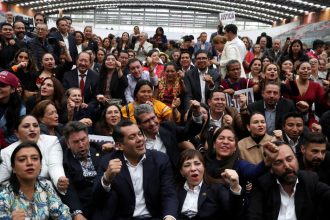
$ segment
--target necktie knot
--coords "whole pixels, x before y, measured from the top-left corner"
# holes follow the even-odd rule
[[[86,75],[87,74],[80,74],[80,77],[83,79]]]

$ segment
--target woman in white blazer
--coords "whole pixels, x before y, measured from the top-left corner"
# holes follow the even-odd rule
[[[10,158],[13,151],[20,143],[25,142],[29,142],[36,143],[39,147],[43,157],[42,162],[42,168],[40,174],[40,176],[51,180],[52,182],[61,193],[65,192],[69,184],[69,182],[65,175],[63,167],[63,154],[61,146],[57,137],[55,136],[44,135],[40,135],[40,128],[38,122],[36,118],[30,115],[25,115],[20,118],[15,126],[15,132],[19,140],[16,142],[1,150],[1,157],[3,161],[0,166],[0,183],[8,180],[11,174],[12,170]]]

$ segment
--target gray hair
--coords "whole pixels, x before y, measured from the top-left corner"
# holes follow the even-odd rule
[[[134,116],[136,120],[137,124],[140,124],[141,120],[140,122],[139,115],[146,113],[154,113],[154,110],[152,106],[148,104],[142,104],[136,107],[135,108],[134,112]]]

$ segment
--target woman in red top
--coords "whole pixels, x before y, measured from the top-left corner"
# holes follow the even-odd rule
[[[317,103],[321,103],[323,98],[324,91],[323,89],[319,84],[309,80],[309,78],[311,74],[311,66],[309,62],[302,62],[302,63],[297,64],[296,71],[299,77],[296,81],[296,85],[297,85],[299,91],[299,95],[295,96],[292,95],[286,96],[291,99],[296,103],[296,107],[298,111],[305,113],[308,113],[308,125],[310,125],[316,121],[314,116],[312,107],[314,102]]]

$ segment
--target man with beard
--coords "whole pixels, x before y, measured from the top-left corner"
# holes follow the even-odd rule
[[[262,91],[262,95],[263,99],[253,103],[249,104],[247,108],[250,114],[256,112],[260,112],[265,116],[267,128],[267,134],[272,135],[274,130],[278,130],[282,129],[282,116],[289,112],[295,112],[295,107],[293,101],[282,97],[281,98],[280,87],[277,83],[273,82],[268,82],[264,87]]]
[[[310,133],[305,134],[303,142],[301,149],[302,154],[298,157],[299,166],[301,170],[308,170],[313,171],[317,173],[321,181],[329,185],[330,185],[330,153],[326,150],[327,142],[325,136],[321,133]]]
[[[312,172],[303,171],[299,171],[297,159],[291,147],[282,142],[277,142],[278,150],[279,150],[278,155],[272,164],[270,173],[265,174],[264,176],[260,177],[250,197],[249,207],[247,210],[247,219],[260,220],[286,219],[295,220],[306,220],[317,219],[320,214],[318,207],[322,204],[326,204],[328,206],[330,202],[330,187],[324,183],[320,182],[316,174]]]
[[[203,50],[199,50],[195,55],[196,62],[195,63],[196,68],[188,70],[184,77],[185,92],[184,103],[184,109],[188,111],[190,100],[196,100],[202,103],[206,104],[207,101],[211,92],[219,87],[220,77],[219,73],[214,69],[208,69],[209,61],[207,54],[207,51]]]
[[[19,44],[20,48],[27,47],[27,43],[32,39],[26,35],[25,23],[24,25],[23,21],[17,20],[19,21],[15,21],[13,27],[15,38],[17,43]]]

